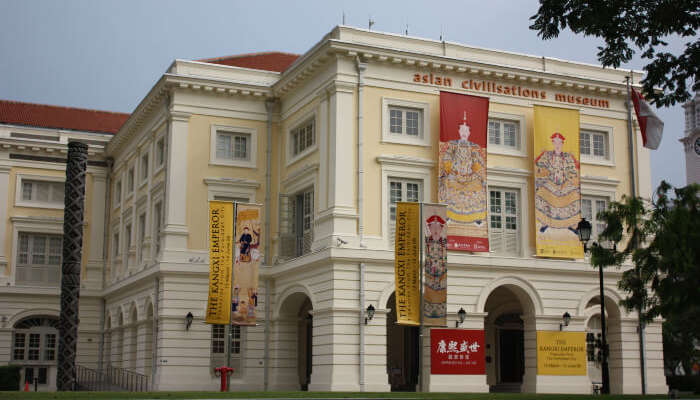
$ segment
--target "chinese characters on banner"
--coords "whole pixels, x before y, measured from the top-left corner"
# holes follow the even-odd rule
[[[446,326],[447,273],[447,240],[446,205],[422,204],[422,213],[424,233],[424,264],[423,287],[423,326]]]
[[[395,292],[397,323],[403,325],[411,325],[416,326],[420,324],[420,278],[419,274],[420,268],[420,203],[397,202],[396,207],[395,248]]]
[[[450,329],[431,329],[431,348],[430,352],[431,362],[431,374],[450,374],[481,375],[485,375],[485,358],[484,345],[485,339],[484,330]]]
[[[487,134],[489,99],[485,97],[479,97],[446,92],[440,92],[440,131],[438,185],[438,201],[447,205],[448,231],[448,249],[453,250],[477,252],[489,252],[488,234],[486,178]]]
[[[576,230],[581,217],[579,145],[579,110],[548,107],[535,105],[534,111],[535,196],[536,242],[536,255],[541,256],[564,258],[583,258],[583,249]]]
[[[537,332],[537,375],[587,375],[587,370],[585,332],[538,331]]]
[[[261,241],[261,205],[238,203],[236,209],[236,234],[233,294],[231,300],[231,313],[232,323],[236,325],[256,325],[256,314],[258,283],[258,274],[259,266],[262,260],[262,253],[259,248]]]
[[[233,206],[233,202],[209,201],[209,253],[210,265],[208,299],[205,319],[206,323],[215,324],[226,324],[230,323],[229,314],[229,304],[231,296],[231,280],[233,245]]]

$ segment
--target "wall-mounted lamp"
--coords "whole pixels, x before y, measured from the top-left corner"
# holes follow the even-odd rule
[[[185,318],[186,326],[186,330],[190,330],[189,329],[193,321],[193,314],[190,312],[188,312]]]
[[[372,320],[375,313],[375,309],[373,305],[371,304],[367,307],[366,311],[365,324],[367,325],[369,320]]]
[[[459,327],[464,321],[466,317],[466,312],[463,308],[459,308],[461,309],[457,312],[458,321],[457,319],[455,327]]]
[[[569,325],[571,318],[570,314],[567,312],[565,312],[562,317],[563,323],[560,324],[560,331],[564,330],[563,329],[563,327],[569,326]]]

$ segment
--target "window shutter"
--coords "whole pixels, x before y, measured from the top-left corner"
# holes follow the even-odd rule
[[[281,261],[295,256],[296,240],[294,233],[294,227],[295,205],[294,196],[280,194],[279,201],[279,232],[280,240],[278,256]]]

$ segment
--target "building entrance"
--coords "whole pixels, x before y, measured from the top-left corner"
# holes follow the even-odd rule
[[[312,370],[312,348],[313,316],[310,312],[312,309],[311,301],[307,297],[300,310],[299,314],[298,337],[298,356],[297,354],[299,381],[301,390],[308,391]]]
[[[524,371],[524,338],[522,330],[510,329],[501,329],[499,333],[499,383],[514,383],[521,384]]]
[[[387,317],[386,335],[387,339],[387,372],[391,391],[415,391],[418,381],[418,356],[419,328],[415,327],[398,325],[396,316],[395,305],[395,296],[393,293],[390,297],[386,306],[390,311]]]

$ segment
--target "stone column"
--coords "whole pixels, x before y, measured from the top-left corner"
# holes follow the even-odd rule
[[[271,327],[272,337],[270,343],[271,347],[270,368],[270,390],[281,391],[299,390],[300,387],[298,379],[297,358],[298,318],[292,317],[280,317],[271,321]]]
[[[359,335],[356,309],[327,308],[319,310],[313,310],[313,366],[309,391],[360,391],[358,363],[359,357],[357,344],[359,340]],[[349,345],[350,340],[355,345]]]
[[[388,378],[387,369],[387,347],[386,324],[388,309],[377,309],[373,319],[364,326],[365,332],[365,391],[370,392],[389,392],[391,389]],[[360,317],[364,318],[364,314]]]

